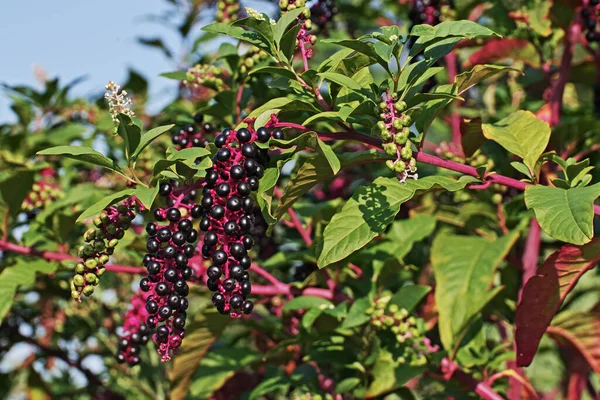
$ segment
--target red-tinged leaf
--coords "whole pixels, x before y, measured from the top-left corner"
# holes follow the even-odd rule
[[[600,313],[589,313],[587,312],[569,313],[564,312],[557,316],[547,331],[550,336],[560,344],[566,344],[575,348],[585,359],[590,366],[596,373],[600,374]]]
[[[523,290],[522,297],[517,308],[515,324],[516,328],[515,336],[517,351],[517,362],[519,366],[526,366],[530,364],[537,350],[540,341],[542,337],[567,295],[575,285],[583,274],[595,266],[600,260],[600,239],[595,239],[591,242],[582,246],[568,245],[564,246],[548,257],[532,278],[528,280]]]
[[[469,68],[479,64],[485,64],[502,61],[506,59],[510,59],[522,61],[535,68],[539,68],[539,58],[534,47],[529,41],[522,39],[507,38],[505,39],[489,40],[483,47],[472,54],[463,64],[465,68]]]

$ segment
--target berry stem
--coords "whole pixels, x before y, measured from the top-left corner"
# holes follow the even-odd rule
[[[551,118],[550,122],[551,126],[559,125],[561,116],[563,95],[570,73],[573,56],[574,48],[581,33],[581,25],[579,22],[579,13],[576,13],[575,21],[573,21],[569,27],[564,40],[564,50],[561,61],[558,78],[552,85],[552,95],[550,100]]]
[[[295,211],[290,207],[287,211],[293,226],[294,226],[300,235],[307,246],[311,246],[313,242],[310,234],[309,230],[304,228]],[[281,200],[282,194],[279,188],[275,187],[274,192],[275,196]]]
[[[307,71],[309,68],[307,55],[306,50],[304,44],[304,40],[302,39],[303,40],[299,40],[299,42],[301,50],[302,59],[303,61],[304,71]]]
[[[251,269],[254,272],[260,276],[261,276],[271,283],[273,286],[281,289],[286,287],[286,285],[261,267],[255,264],[252,264]],[[253,291],[254,293],[254,288]]]
[[[5,240],[0,240],[0,250],[26,255],[36,256],[51,261],[77,261],[81,259],[65,253],[59,253],[47,251],[40,251],[32,248],[12,243]],[[106,270],[117,273],[143,274],[146,273],[145,268],[141,268],[130,266],[126,266],[115,264],[109,264],[105,266]]]

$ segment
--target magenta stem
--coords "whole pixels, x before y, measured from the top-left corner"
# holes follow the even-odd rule
[[[0,250],[2,250],[19,254],[35,256],[38,257],[43,258],[49,261],[76,261],[80,259],[65,253],[58,253],[47,251],[39,251],[32,248],[11,243],[5,240],[0,240]],[[105,266],[107,271],[118,273],[141,274],[147,273],[146,272],[145,268],[129,266],[125,266],[116,264],[109,264]]]

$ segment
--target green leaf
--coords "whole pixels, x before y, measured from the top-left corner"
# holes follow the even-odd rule
[[[366,310],[370,307],[372,303],[369,298],[364,297],[356,300],[352,305],[345,320],[344,320],[340,328],[347,329],[353,328],[364,324],[370,320],[370,316],[366,314]]]
[[[322,72],[317,74],[318,76],[336,83],[342,86],[359,92],[362,88],[358,83],[351,78],[347,76],[338,73],[330,72]]]
[[[497,142],[508,151],[521,157],[533,175],[538,160],[546,148],[548,144],[551,132],[550,127],[548,123],[537,118],[532,112],[528,111],[520,110],[493,124],[483,124],[482,127],[484,136],[489,139]]]
[[[418,25],[413,28],[410,33],[411,36],[418,36],[416,44],[424,43],[434,39],[440,39],[454,36],[468,39],[472,39],[480,37],[488,37],[492,36],[501,37],[500,35],[485,27],[469,20],[459,20],[455,21],[446,21],[438,24],[434,27],[427,25]]]
[[[135,195],[142,203],[146,209],[151,209],[155,199],[158,193],[159,187],[158,185],[152,188],[147,187],[140,185],[138,185],[135,190]]]
[[[273,39],[277,47],[277,48],[281,48],[280,45],[281,40],[290,24],[294,22],[297,18],[305,9],[301,7],[294,10],[288,12],[283,15],[277,22],[273,29]]]
[[[452,191],[463,189],[468,184],[477,181],[474,177],[463,177],[458,180],[443,176],[431,176],[417,180],[411,180],[405,183],[400,183],[397,179],[389,178],[377,178],[371,185],[360,187],[348,201],[340,212],[335,215],[325,229],[323,235],[323,245],[318,258],[318,264],[321,268],[345,258],[368,243],[378,235],[384,232],[386,228],[394,219],[400,208],[401,204],[410,199],[416,194],[437,187]]]
[[[465,125],[461,124],[465,127],[461,131],[462,134],[461,139],[462,146],[466,157],[471,157],[478,150],[479,150],[486,140],[483,134],[482,127],[481,128],[482,123],[481,118],[477,117],[466,121]]]
[[[374,378],[367,391],[366,398],[373,398],[378,397],[386,393],[390,392],[403,385],[411,379],[421,374],[427,367],[418,367],[407,364],[402,364],[398,365],[392,354],[383,349],[379,351],[378,357],[373,367],[372,374]]]
[[[51,156],[62,156],[84,162],[100,166],[123,174],[122,169],[118,166],[114,160],[108,158],[91,148],[82,146],[58,146],[50,148],[35,153],[38,155]]]
[[[6,267],[0,274],[0,320],[1,322],[12,306],[15,294],[18,288],[22,286],[30,286],[34,284],[36,273],[48,274],[56,271],[57,263],[51,263],[42,259],[25,260],[23,257],[19,257],[14,265]]]
[[[393,304],[397,305],[401,309],[405,309],[409,312],[412,312],[414,309],[432,289],[431,287],[423,285],[409,285],[401,288],[394,294],[392,298],[388,304],[388,307]]]
[[[336,385],[335,389],[338,394],[346,395],[360,384],[360,379],[355,377],[350,377],[352,378],[347,378],[343,380]]]
[[[19,169],[12,170],[8,169],[0,174],[0,199],[8,206],[8,210],[11,216],[16,217],[21,211],[21,207],[24,200],[32,188],[34,181],[35,171],[23,168],[17,168]]]
[[[436,280],[435,298],[439,313],[439,328],[441,340],[446,350],[451,351],[459,344],[461,335],[481,310],[493,297],[498,292],[490,289],[494,280],[495,271],[514,244],[519,236],[518,232],[514,232],[494,241],[489,241],[480,237],[445,235],[436,236],[431,249],[431,260]]]
[[[50,130],[47,135],[44,135],[46,140],[53,145],[59,145],[71,143],[73,140],[81,138],[83,133],[88,129],[82,124],[76,123],[70,123],[63,126]]]
[[[137,159],[142,152],[148,145],[162,134],[172,129],[176,125],[172,124],[170,125],[160,126],[152,129],[142,135],[139,144],[133,153],[131,157],[133,161],[137,160]]]
[[[255,31],[250,31],[238,26],[235,26],[224,23],[213,23],[202,28],[204,31],[222,34],[232,37],[251,44],[265,51],[270,55],[274,55],[272,46],[268,39],[263,35]]]
[[[310,296],[300,296],[294,298],[290,301],[285,304],[283,308],[284,311],[290,311],[304,309],[308,309],[317,308],[323,310],[333,308],[333,305],[330,301],[320,297]]]
[[[261,357],[260,355],[246,349],[242,350],[238,348],[219,347],[211,350],[202,358],[197,368],[193,372],[194,378],[189,390],[188,397],[199,400],[205,400],[213,397],[214,393],[226,383],[236,372],[245,367],[250,365]],[[185,394],[182,387],[181,392]]]
[[[128,188],[103,198],[88,208],[77,218],[76,222],[78,223],[87,218],[92,217],[97,215],[107,207],[111,205],[115,204],[135,194],[136,189]]]
[[[244,18],[236,21],[231,24],[233,26],[244,26],[249,28],[257,32],[265,38],[270,45],[274,44],[273,43],[273,29],[269,21],[268,16],[264,15],[265,19],[259,19],[252,17]]]
[[[186,81],[187,79],[187,72],[185,71],[173,71],[175,72],[170,72],[162,73],[158,76],[164,77],[170,79],[181,81]]]
[[[279,67],[267,66],[256,69],[252,70],[249,75],[253,75],[257,74],[264,73],[271,75],[279,75],[294,81],[296,80],[296,76],[293,72],[288,69]]]
[[[201,313],[195,313],[194,319],[186,324],[186,335],[179,350],[172,363],[172,368],[169,373],[169,380],[171,384],[171,397],[179,399],[185,398],[189,390],[190,385],[192,381],[192,377],[212,344],[216,341],[223,330],[230,321],[230,319],[219,315],[215,310],[205,310]]]
[[[122,137],[124,141],[125,149],[124,153],[128,161],[132,159],[132,157],[141,141],[141,127],[135,124],[129,116],[122,114],[118,114],[119,123],[117,131],[118,135]]]
[[[318,183],[335,176],[328,160],[321,154],[317,153],[314,157],[304,159],[296,174],[288,183],[285,188],[274,215],[278,221],[292,205],[302,196]],[[372,161],[387,159],[387,155],[375,150],[355,153],[344,153],[340,155],[340,168],[346,168],[350,166]]]
[[[594,236],[593,222],[594,214],[593,203],[600,194],[600,183],[591,186],[566,189],[536,185],[528,186],[525,191],[525,202],[528,209],[533,209],[540,225],[544,232],[555,239],[578,245],[582,245],[589,242]]]
[[[280,54],[290,63],[292,63],[294,56],[296,48],[296,42],[298,33],[301,28],[301,24],[297,24],[290,29],[284,34],[282,39],[279,45],[280,50]]]
[[[455,79],[453,89],[454,93],[460,95],[483,80],[502,73],[507,73],[513,71],[522,73],[522,71],[518,69],[506,66],[482,64],[473,67],[470,71],[464,72],[456,76]]]

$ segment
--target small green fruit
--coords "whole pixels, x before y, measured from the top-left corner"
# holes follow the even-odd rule
[[[82,293],[86,296],[90,296],[94,291],[94,286],[88,285],[83,288]]]

